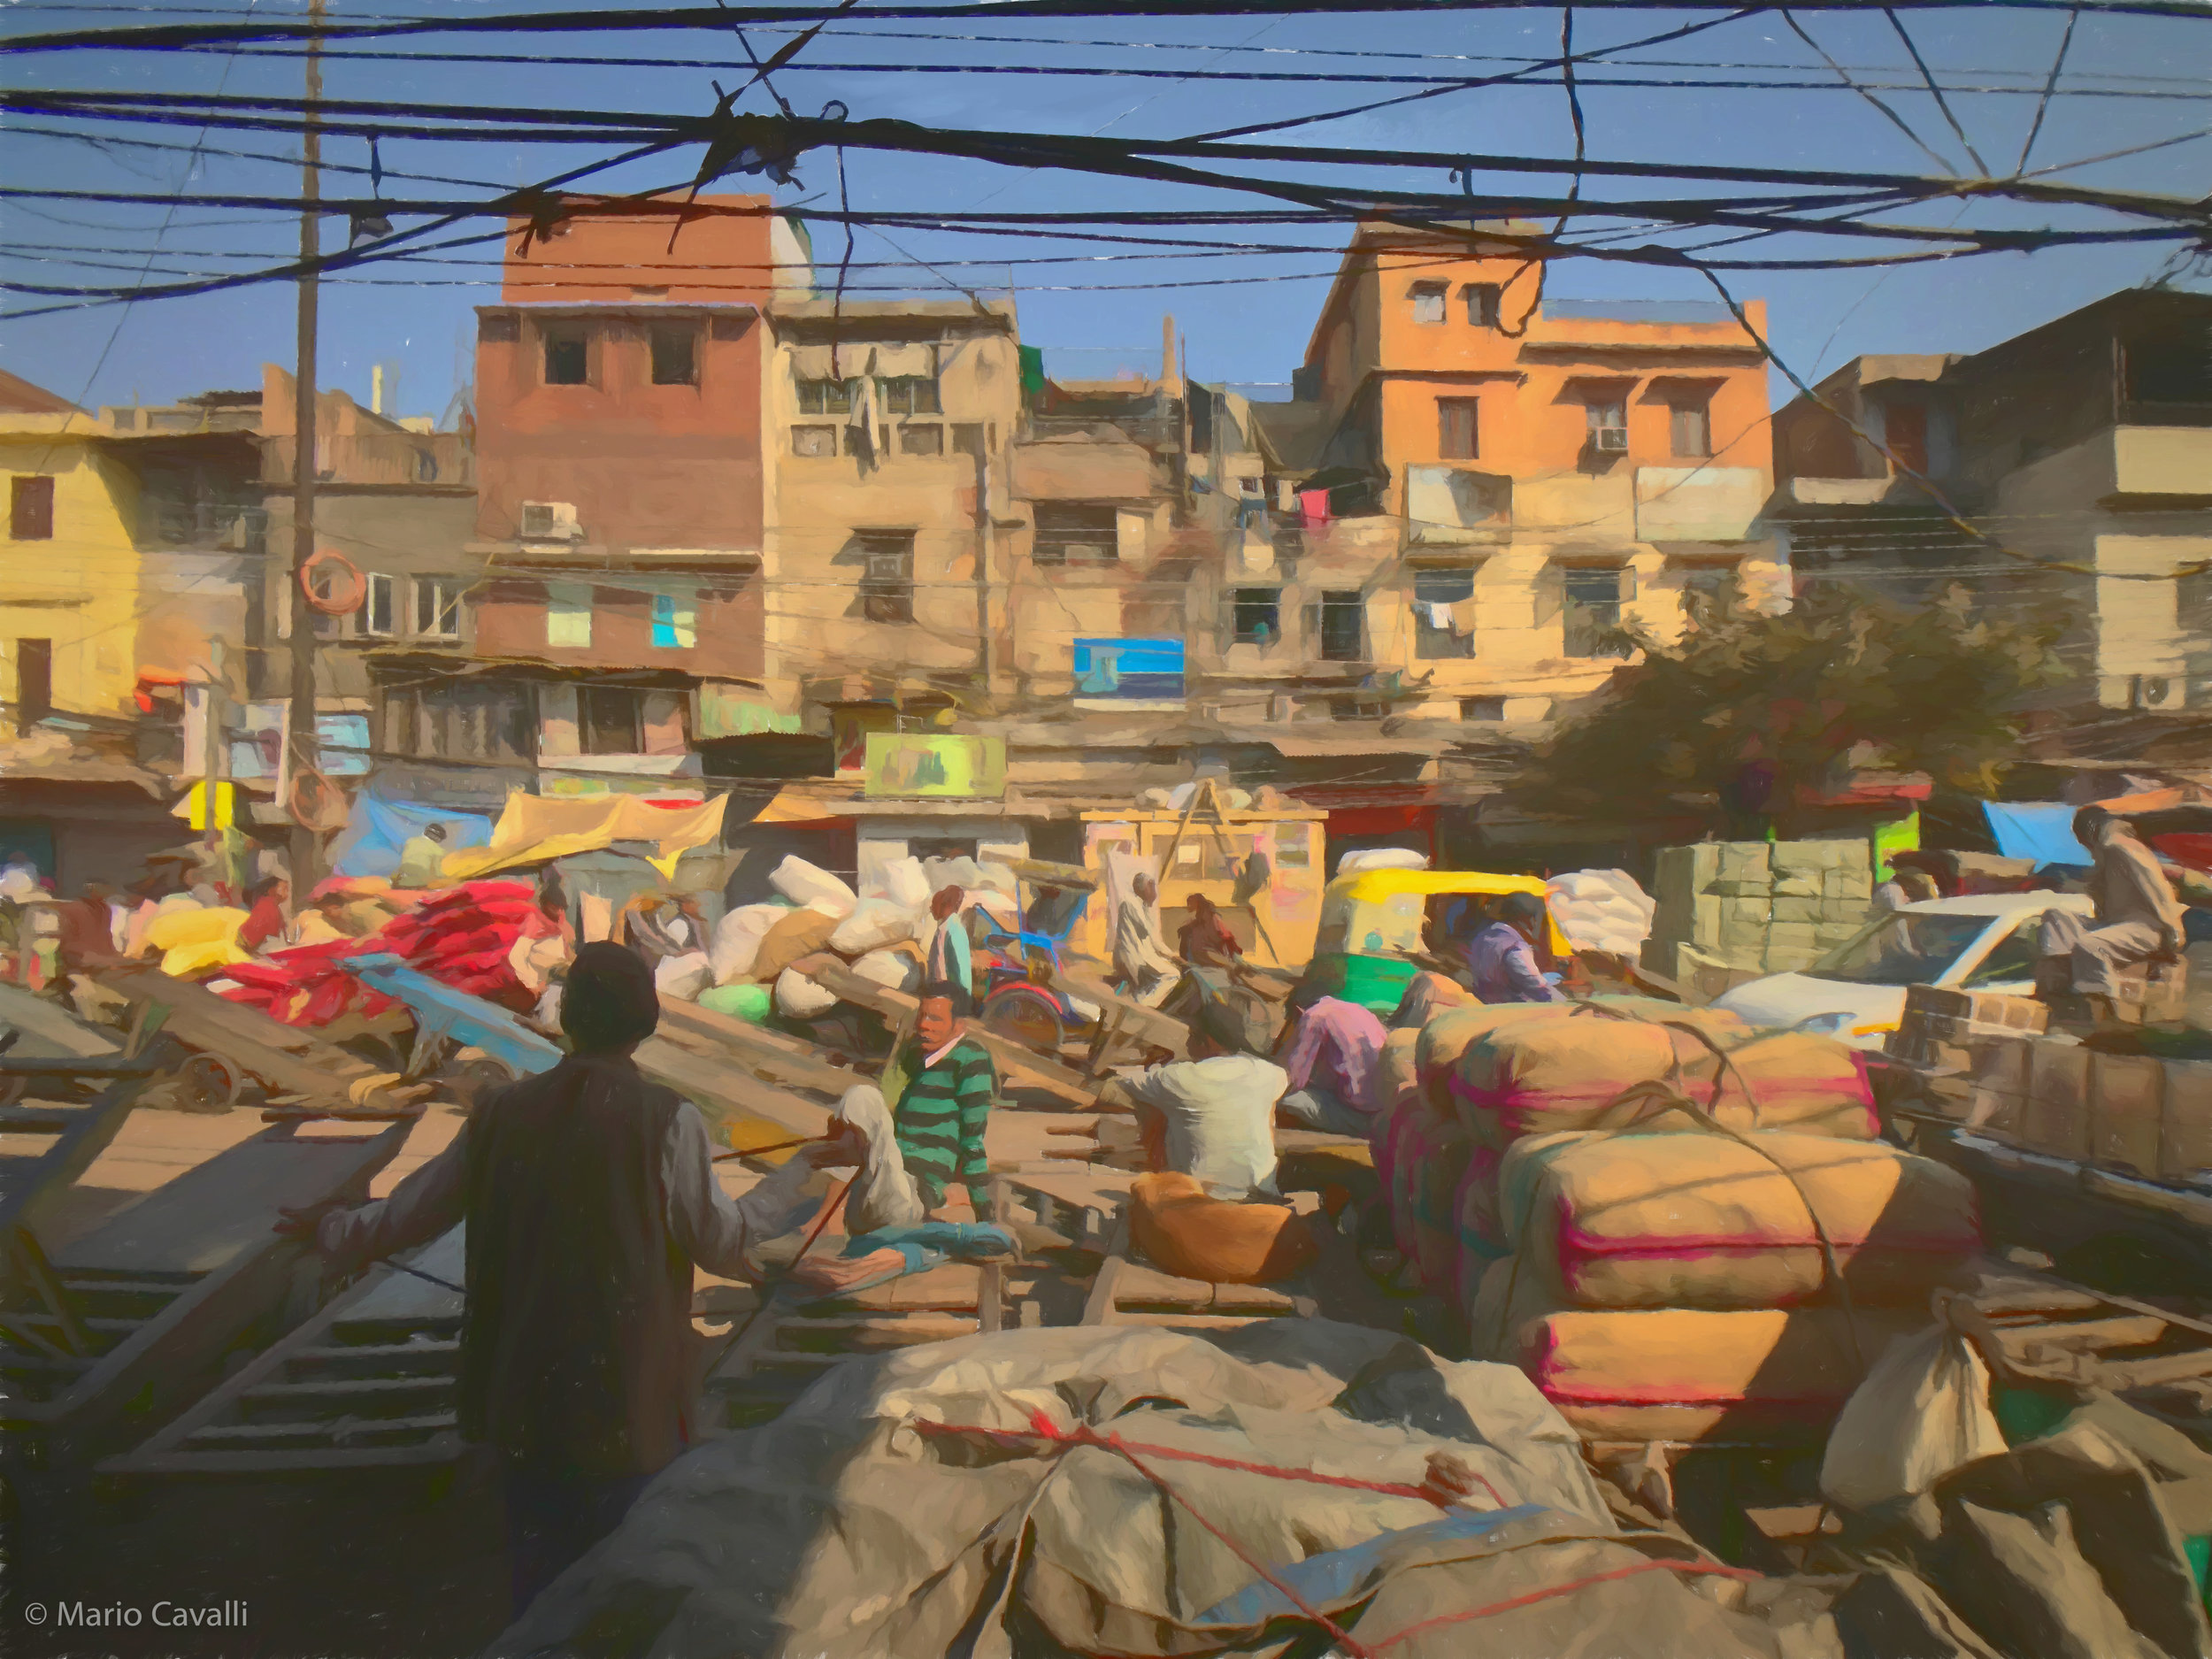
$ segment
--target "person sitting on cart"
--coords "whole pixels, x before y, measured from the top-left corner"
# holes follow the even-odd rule
[[[1259,1197],[1279,1201],[1273,1130],[1274,1110],[1289,1086],[1287,1072],[1265,1056],[1271,1023],[1257,995],[1239,987],[1207,999],[1193,1020],[1187,1060],[1150,1066],[1110,1083],[1101,1094],[1101,1105],[1125,1102],[1134,1112],[1149,1170],[1185,1173],[1200,1181],[1211,1196],[1233,1201]]]
[[[1286,1073],[1289,1091],[1279,1102],[1280,1116],[1303,1127],[1337,1134],[1366,1136],[1371,1127],[1370,1092],[1372,1077],[1387,1033],[1376,1016],[1365,1007],[1306,987],[1294,993],[1276,1053]]]
[[[1474,996],[1486,1004],[1563,1002],[1567,998],[1544,975],[1536,954],[1549,921],[1543,898],[1531,892],[1507,893],[1495,907],[1495,918],[1474,934],[1466,949]]]
[[[2070,991],[2086,1001],[2090,1013],[2108,1018],[2123,970],[2144,964],[2179,961],[2185,945],[2185,910],[2155,854],[2139,839],[2131,823],[2093,804],[2077,813],[2073,825],[2076,838],[2096,859],[2086,887],[2094,907],[2092,918],[2056,907],[2045,912],[2039,927],[2038,987],[2046,999]]]
[[[891,1110],[895,1136],[906,1169],[932,1215],[942,1210],[949,1186],[964,1186],[978,1219],[990,1219],[986,1127],[999,1090],[991,1055],[966,1034],[964,1020],[955,1012],[954,986],[928,984],[919,1002],[914,1034],[894,1056],[883,1076],[882,1094]]]
[[[1181,966],[1166,950],[1155,906],[1158,897],[1156,882],[1149,873],[1139,873],[1132,883],[1130,898],[1120,904],[1114,925],[1113,965],[1126,982],[1130,997],[1146,1007],[1156,1007],[1166,999],[1180,978]]]
[[[1193,894],[1187,903],[1192,919],[1179,931],[1179,954],[1184,963],[1202,967],[1233,969],[1240,964],[1243,950],[1213,900],[1202,894]]]
[[[931,896],[930,913],[937,926],[927,949],[924,977],[927,984],[947,987],[954,1003],[954,1017],[964,1019],[972,1012],[973,989],[972,948],[963,909],[965,899],[964,889],[955,884],[939,889]]]

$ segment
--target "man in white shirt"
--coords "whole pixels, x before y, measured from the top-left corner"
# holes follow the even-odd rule
[[[1132,896],[1119,906],[1115,923],[1113,964],[1127,982],[1130,997],[1147,1006],[1156,1006],[1166,999],[1181,976],[1182,965],[1166,948],[1156,911],[1157,887],[1150,874],[1139,874],[1132,884]]]
[[[1289,1086],[1286,1071],[1261,1055],[1267,1043],[1267,1023],[1249,993],[1236,988],[1207,1001],[1193,1022],[1187,1060],[1146,1068],[1111,1085],[1102,1103],[1118,1094],[1133,1106],[1153,1167],[1192,1175],[1218,1199],[1278,1198],[1272,1124],[1276,1105]]]

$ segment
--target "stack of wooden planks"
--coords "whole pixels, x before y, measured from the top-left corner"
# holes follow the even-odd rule
[[[465,1274],[464,1229],[457,1227],[409,1258],[409,1269],[384,1263],[140,1446],[99,1464],[101,1474],[123,1477],[284,1473],[324,1470],[442,1465],[462,1455],[455,1408],[464,1297],[456,1288]]]

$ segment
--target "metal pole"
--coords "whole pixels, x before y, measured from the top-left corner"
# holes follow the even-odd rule
[[[988,497],[987,458],[984,441],[987,427],[979,436],[974,456],[974,490],[975,580],[980,690],[987,698],[991,694],[994,672],[994,659],[990,609],[990,557],[991,526]]]
[[[316,480],[319,285],[312,262],[319,257],[319,134],[316,104],[321,95],[319,34],[310,34],[306,58],[300,257],[307,267],[298,279],[295,418],[293,551],[290,576],[290,670],[286,745],[289,764],[285,770],[294,787],[319,759],[316,723],[317,613],[306,603],[303,571],[315,552],[314,506]],[[296,902],[303,902],[319,878],[319,844],[317,831],[295,820],[289,838],[289,872]],[[320,25],[325,14],[324,0],[310,0],[310,25]],[[279,805],[289,811],[289,799]]]

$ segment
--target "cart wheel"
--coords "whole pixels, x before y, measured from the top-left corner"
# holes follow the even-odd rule
[[[245,1087],[242,1075],[230,1061],[217,1054],[197,1054],[187,1061],[178,1074],[178,1098],[184,1110],[199,1112],[218,1113],[229,1110],[238,1101]]]
[[[1046,994],[1021,984],[1006,987],[987,999],[983,1012],[984,1028],[1042,1055],[1056,1055],[1064,1030],[1059,1005]]]
[[[493,1056],[479,1055],[449,1068],[445,1075],[449,1089],[464,1106],[472,1109],[485,1094],[517,1081],[517,1073],[504,1063]]]

